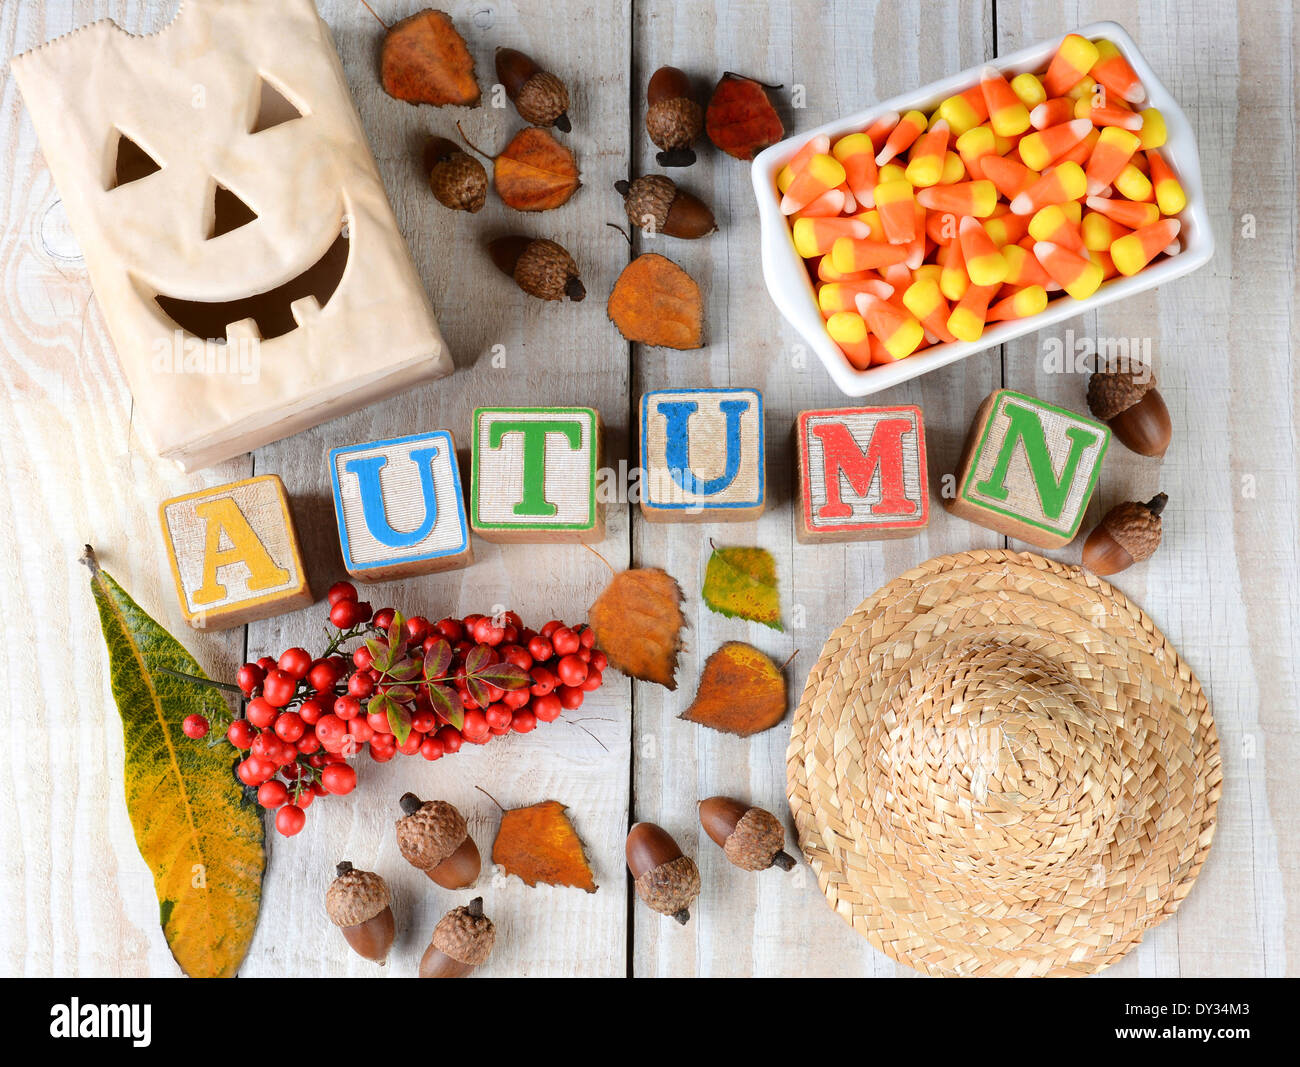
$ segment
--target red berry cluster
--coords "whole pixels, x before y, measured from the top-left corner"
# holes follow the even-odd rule
[[[228,722],[225,738],[243,754],[234,764],[234,774],[264,808],[278,808],[275,827],[287,837],[301,831],[306,809],[318,795],[350,793],[356,785],[356,771],[346,761],[366,749],[375,762],[386,762],[399,752],[434,760],[459,751],[463,743],[482,744],[511,732],[526,733],[583,704],[584,696],[601,685],[608,659],[594,644],[594,631],[553,620],[537,631],[525,628],[515,612],[442,619],[434,624],[419,615],[408,619],[389,607],[373,613],[350,582],[338,582],[329,591],[330,621],[339,632],[319,659],[298,646],[240,667],[236,682],[246,699],[244,715]],[[209,733],[208,719],[198,714],[187,716],[181,727],[190,738],[200,739]],[[346,656],[341,649],[358,637],[361,642]]]

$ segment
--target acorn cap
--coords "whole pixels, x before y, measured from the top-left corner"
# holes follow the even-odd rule
[[[728,859],[735,865],[745,870],[758,871],[771,867],[777,854],[782,852],[785,844],[785,829],[776,817],[762,808],[751,807],[741,818],[722,846]]]
[[[488,180],[485,168],[479,160],[462,151],[456,151],[440,161],[435,161],[429,172],[429,184],[435,198],[443,205],[453,210],[462,210],[472,213],[478,212],[485,204],[488,187]]]
[[[564,119],[569,106],[569,96],[567,88],[559,78],[545,70],[537,70],[522,86],[514,102],[519,115],[526,121],[534,125],[543,126],[557,125],[564,133],[572,127],[566,120],[562,123],[558,120]]]
[[[566,296],[575,301],[581,301],[587,294],[579,278],[577,265],[567,250],[557,243],[546,239],[538,239],[530,241],[520,254],[512,272],[516,282],[525,292],[545,300],[561,300]]]
[[[648,135],[654,144],[667,151],[687,148],[698,138],[703,128],[703,111],[699,104],[687,97],[676,97],[658,101],[648,106],[645,121]]]
[[[673,916],[688,908],[701,891],[701,882],[697,865],[688,857],[683,855],[644,872],[634,883],[638,895],[647,906],[658,913]]]
[[[458,907],[448,912],[437,924],[432,934],[431,945],[451,958],[469,966],[478,966],[486,961],[494,945],[496,933],[494,923],[481,912],[482,898],[476,898],[469,906]]]
[[[356,926],[372,918],[390,906],[390,894],[385,880],[375,873],[356,869],[345,861],[338,865],[339,876],[327,887],[325,902],[327,914],[333,924],[343,927]]]
[[[1110,371],[1106,370],[1095,371],[1090,378],[1088,389],[1088,406],[1094,416],[1103,421],[1108,421],[1139,402],[1156,384],[1155,374],[1146,368],[1142,368],[1140,379],[1132,369]]]
[[[419,808],[397,820],[395,824],[398,846],[404,857],[414,866],[423,870],[432,870],[456,850],[468,835],[467,824],[460,812],[452,805],[444,801],[435,800],[422,803]],[[404,810],[409,805],[408,797],[415,799],[411,793],[402,797]]]
[[[1161,493],[1146,503],[1128,501],[1117,505],[1109,510],[1103,518],[1100,525],[1128,552],[1135,562],[1146,560],[1155,552],[1161,542],[1162,530],[1161,514],[1168,499],[1166,494]]]
[[[672,180],[662,175],[644,175],[630,182],[615,182],[615,188],[625,197],[625,210],[630,223],[637,228],[646,229],[646,215],[652,217],[654,230],[661,231],[665,228],[670,208],[679,191]]]

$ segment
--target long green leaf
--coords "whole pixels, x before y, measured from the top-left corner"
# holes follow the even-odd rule
[[[257,923],[265,858],[262,820],[256,809],[242,802],[241,789],[231,773],[232,749],[194,741],[182,734],[182,719],[194,711],[219,720],[229,714],[222,697],[209,688],[162,673],[162,669],[205,678],[198,664],[172,636],[138,606],[108,573],[100,569],[88,548],[92,590],[109,656],[112,690],[123,725],[125,757],[124,782],[127,808],[140,852],[153,873],[162,929],[175,959],[185,973],[195,977],[234,977],[247,951]]]

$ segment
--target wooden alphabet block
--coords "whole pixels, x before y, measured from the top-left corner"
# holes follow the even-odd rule
[[[167,552],[182,610],[189,624],[198,629],[223,629],[302,608],[313,603],[284,486],[276,475],[264,475],[169,499],[160,504],[160,518]]]
[[[957,476],[956,497],[946,505],[953,514],[1042,548],[1062,547],[1076,536],[1099,475],[1102,461],[1110,441],[1110,428],[1094,420],[1026,395],[1003,389],[993,392],[981,405],[969,435]]]
[[[334,500],[344,564],[349,574],[363,581],[378,581],[463,567],[473,560],[453,435],[446,429],[394,439],[334,448],[329,454]]]
[[[765,508],[764,418],[762,394],[748,388],[659,389],[643,395],[640,406],[641,510],[646,520],[660,522],[721,522],[754,520]]]
[[[597,410],[578,407],[538,408],[501,408],[477,408],[473,418],[471,490],[471,528],[488,541],[541,543],[602,541],[604,534],[604,509],[596,494],[597,473],[601,459],[602,424]]]
[[[795,427],[799,493],[796,538],[805,543],[911,537],[929,524],[929,500],[923,415],[915,405],[802,411],[797,417]]]

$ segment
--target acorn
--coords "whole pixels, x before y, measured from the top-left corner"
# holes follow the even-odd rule
[[[355,952],[367,959],[384,965],[393,942],[395,927],[387,884],[382,877],[374,873],[355,869],[349,861],[342,861],[336,865],[337,876],[326,891],[325,904],[327,915],[334,924],[340,927],[344,937]]]
[[[1142,367],[1118,370],[1097,370],[1091,376],[1088,388],[1088,405],[1093,415],[1109,425],[1115,437],[1131,450],[1145,456],[1162,457],[1171,441],[1172,428],[1169,412],[1157,389],[1155,375]]]
[[[476,213],[484,206],[488,188],[488,177],[482,162],[444,137],[430,137],[425,149],[424,164],[429,176],[429,184],[435,198],[449,209]]]
[[[459,889],[472,886],[477,879],[481,868],[480,854],[468,833],[466,821],[454,806],[444,801],[423,802],[412,793],[405,793],[399,801],[404,816],[395,822],[397,840],[400,850],[409,863],[425,872],[436,884],[448,889]]]
[[[468,906],[454,908],[442,917],[434,929],[430,943],[420,961],[418,974],[420,978],[457,978],[465,976],[486,961],[495,943],[496,931],[493,922],[482,913],[482,897],[475,897]]]
[[[502,272],[512,277],[520,288],[528,294],[544,300],[561,300],[566,297],[575,302],[583,300],[586,294],[576,263],[565,248],[553,241],[522,236],[506,236],[493,241],[487,246],[492,260]]]
[[[680,190],[672,180],[662,175],[645,175],[630,182],[623,180],[616,181],[613,186],[624,198],[626,212],[630,223],[651,235],[659,233],[684,239],[697,239],[712,233],[718,229],[714,216],[707,206],[694,195]]]
[[[788,872],[796,865],[796,860],[784,851],[785,830],[781,823],[772,813],[725,796],[714,796],[700,802],[698,808],[699,821],[709,837],[724,850],[725,855],[732,864],[744,870],[760,871],[776,866]]]
[[[683,854],[672,837],[660,827],[652,823],[638,821],[629,831],[626,842],[626,860],[638,895],[647,906],[658,913],[671,916],[683,925],[690,921],[689,907],[701,891],[700,875],[695,863]]]
[[[1097,576],[1105,576],[1117,573],[1152,556],[1161,542],[1162,530],[1161,514],[1168,501],[1167,493],[1159,493],[1145,504],[1131,501],[1120,503],[1107,512],[1097,527],[1091,531],[1085,541],[1082,554],[1082,565]]]
[[[567,113],[569,97],[567,88],[558,77],[542,69],[526,54],[511,48],[498,48],[495,55],[497,77],[522,118],[534,126],[546,127],[553,126],[566,133],[572,129]]]
[[[654,144],[662,150],[656,157],[658,163],[663,167],[689,166],[695,162],[697,154],[689,147],[702,133],[704,121],[703,108],[690,96],[691,90],[689,80],[683,71],[670,65],[658,69],[651,77],[647,87],[647,109],[645,122],[648,135]]]

